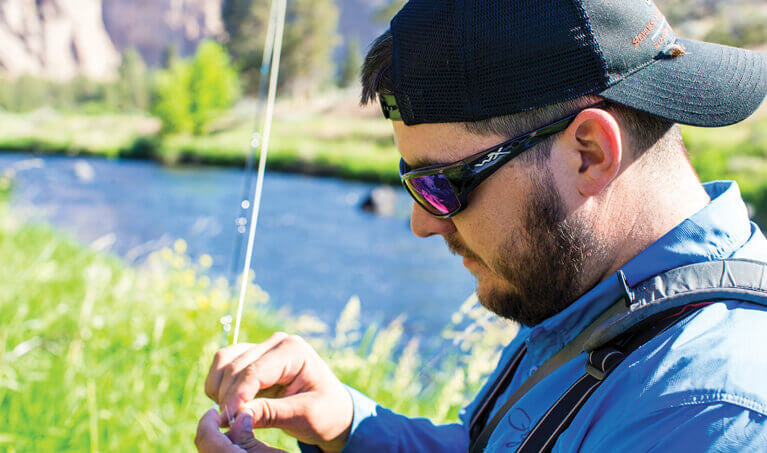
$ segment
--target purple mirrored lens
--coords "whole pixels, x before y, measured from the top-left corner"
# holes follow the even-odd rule
[[[460,207],[460,202],[448,180],[444,175],[439,174],[417,177],[407,180],[408,185],[414,193],[426,206],[431,208],[431,213],[444,215],[452,212],[456,210]]]

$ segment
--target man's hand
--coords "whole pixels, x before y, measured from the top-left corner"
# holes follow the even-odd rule
[[[215,409],[211,409],[200,420],[195,441],[199,453],[286,453],[282,450],[273,448],[255,439],[252,429],[252,420],[249,415],[240,414],[232,425],[231,430],[225,434],[221,433],[219,429],[224,421]]]
[[[316,445],[328,453],[342,450],[350,431],[353,414],[351,397],[346,389],[315,351],[300,337],[277,333],[261,344],[239,344],[222,349],[215,355],[205,386],[206,394],[220,405],[222,413],[251,415],[254,428],[279,428],[302,442]]]

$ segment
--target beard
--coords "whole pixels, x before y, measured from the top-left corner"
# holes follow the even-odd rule
[[[591,229],[589,223],[575,213],[568,215],[566,207],[555,186],[553,176],[548,168],[544,168],[542,177],[533,180],[533,190],[527,202],[527,212],[522,231],[509,232],[508,236],[503,242],[491,269],[504,280],[502,285],[488,285],[484,288],[478,288],[477,295],[483,306],[501,317],[512,320],[526,326],[534,326],[565,309],[598,281],[597,263],[604,260],[605,250]],[[480,258],[453,237],[445,239],[450,249],[454,252],[480,262]]]

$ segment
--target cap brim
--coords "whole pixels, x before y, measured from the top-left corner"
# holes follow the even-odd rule
[[[758,108],[767,94],[767,55],[759,52],[685,39],[677,39],[687,49],[684,55],[675,58],[661,59],[634,73],[599,94],[610,100],[678,123],[707,127],[727,126],[744,120]]]

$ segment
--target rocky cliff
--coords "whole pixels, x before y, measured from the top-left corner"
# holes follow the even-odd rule
[[[31,74],[65,81],[79,73],[98,81],[113,78],[120,62],[120,52],[131,47],[136,48],[150,65],[160,64],[166,48],[172,44],[182,56],[191,54],[200,40],[209,37],[218,37],[223,31],[221,8],[222,0],[0,0],[0,71],[12,75]]]
[[[121,58],[103,27],[101,0],[0,0],[0,68],[11,75],[32,74],[57,79],[68,79],[77,74],[83,74],[94,79],[108,79],[113,75]]]
[[[193,53],[201,39],[220,36],[224,30],[221,14],[222,0],[103,0],[103,19],[106,30],[118,49],[136,48],[150,65],[161,64],[166,48],[172,45],[183,56]]]

